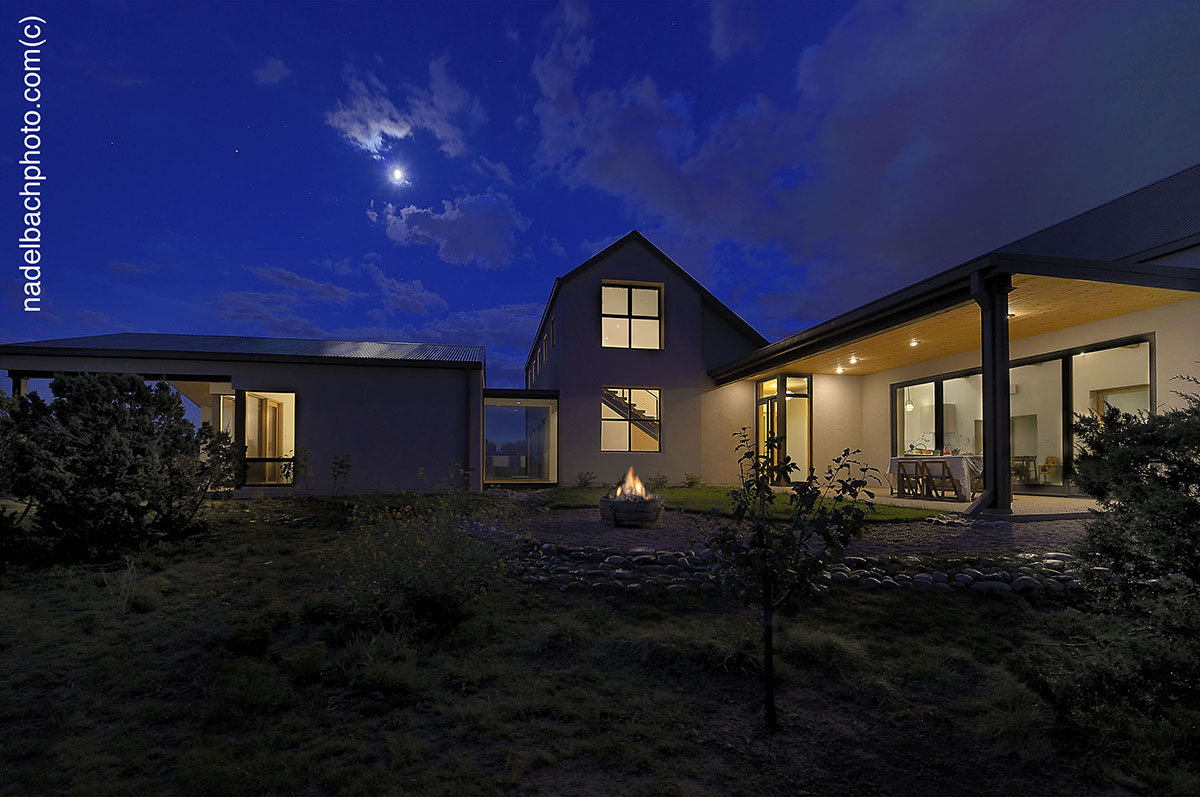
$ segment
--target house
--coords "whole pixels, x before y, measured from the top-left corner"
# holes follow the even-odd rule
[[[331,465],[336,457],[349,462],[348,481],[361,490],[371,492],[433,488],[467,471],[470,487],[482,488],[480,453],[484,352],[483,347],[163,334],[122,333],[0,345],[0,366],[7,368],[14,393],[23,393],[29,380],[70,371],[136,373],[147,379],[165,379],[200,409],[200,419],[222,429],[246,447],[248,486],[272,489],[293,481],[308,483],[315,492],[327,492],[334,488]]]
[[[0,360],[18,391],[27,379],[66,370],[115,370],[167,378],[246,446],[257,483],[270,486],[285,478],[287,460],[303,450],[313,468],[313,490],[329,490],[331,457],[350,456],[353,482],[361,491],[430,488],[462,467],[476,489],[485,483],[572,484],[586,473],[607,484],[632,464],[643,475],[662,473],[675,482],[692,473],[707,483],[731,483],[736,477],[732,435],[743,426],[753,429],[757,444],[775,434],[803,474],[822,467],[845,448],[862,448],[864,462],[882,470],[907,451],[942,451],[982,460],[984,486],[971,510],[1007,513],[1013,492],[1071,495],[1071,418],[1110,404],[1133,412],[1177,405],[1170,377],[1200,369],[1200,166],[1196,166],[772,344],[639,233],[632,232],[555,281],[526,360],[525,389],[488,389],[482,384],[483,352],[479,347],[131,334],[0,345]]]

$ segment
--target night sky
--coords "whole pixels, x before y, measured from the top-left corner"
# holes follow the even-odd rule
[[[527,347],[553,279],[636,227],[768,337],[775,340],[1200,161],[1200,12],[1195,1],[859,3],[479,3],[2,3],[0,105],[8,266],[0,280],[0,342],[131,331],[400,340],[487,345],[489,386],[519,385]],[[17,21],[30,13],[46,18],[41,77],[43,313],[22,312],[20,258],[23,58]]]

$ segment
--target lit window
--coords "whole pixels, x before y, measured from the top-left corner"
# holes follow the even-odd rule
[[[614,348],[661,349],[661,288],[655,287],[603,285],[601,298],[602,334],[602,346]]]
[[[601,451],[660,452],[660,391],[655,389],[607,387],[602,389],[601,440]]]
[[[293,468],[295,452],[295,393],[261,392],[246,391],[245,396],[245,412],[244,441],[246,448],[247,475],[246,484],[253,485],[291,484],[293,480]]]

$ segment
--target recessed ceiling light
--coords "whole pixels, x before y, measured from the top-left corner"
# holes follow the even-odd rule
[[[918,346],[918,340],[914,339],[910,341],[910,347],[914,347]]]
[[[1016,317],[1016,313],[1012,312],[1008,312],[1007,316],[1010,320],[1011,319]]]
[[[835,370],[836,373],[839,374],[843,373],[844,369],[841,365],[838,365]]]
[[[856,356],[852,356],[849,358],[849,362],[852,366],[853,365],[858,363],[858,359]]]

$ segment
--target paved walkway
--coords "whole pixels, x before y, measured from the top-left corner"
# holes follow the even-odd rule
[[[877,523],[869,524],[862,538],[853,542],[846,552],[855,555],[876,556],[887,553],[921,555],[926,554],[944,555],[957,552],[1022,553],[1040,554],[1071,549],[1084,533],[1083,521],[1068,519],[1036,522],[997,522],[972,525],[944,525],[927,522]],[[529,513],[524,524],[537,542],[577,547],[592,546],[628,549],[641,546],[673,551],[699,550],[705,547],[704,541],[713,531],[713,520],[706,516],[667,510],[659,528],[613,528],[599,518],[598,509],[570,509],[566,510],[536,510]]]

